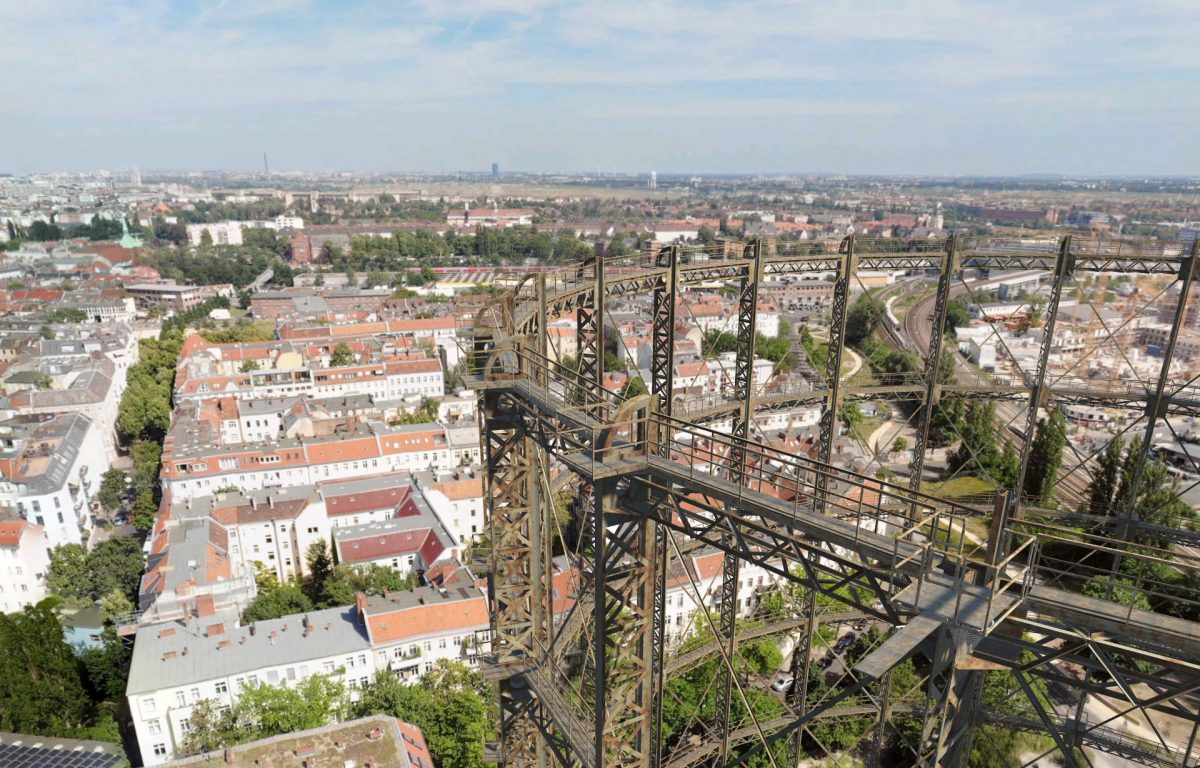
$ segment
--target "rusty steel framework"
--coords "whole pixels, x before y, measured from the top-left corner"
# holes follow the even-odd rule
[[[507,766],[670,767],[746,764],[794,765],[819,721],[855,717],[869,723],[857,749],[869,765],[965,766],[973,749],[989,749],[977,736],[980,725],[1046,735],[1057,763],[1087,767],[1096,751],[1155,766],[1200,766],[1200,624],[1113,598],[1117,584],[1154,594],[1153,581],[1119,582],[1118,575],[1166,567],[1196,576],[1195,532],[1145,521],[1134,504],[1156,430],[1172,416],[1200,416],[1200,387],[1172,379],[1171,364],[1195,279],[1197,247],[1107,240],[946,239],[938,241],[864,240],[850,236],[835,249],[778,250],[773,243],[751,242],[735,253],[678,246],[526,278],[474,319],[470,384],[480,393],[490,542],[491,651],[484,672],[498,687],[501,718],[495,756]],[[1128,506],[1107,517],[1046,507],[1009,489],[982,506],[924,493],[922,479],[934,409],[949,395],[1010,403],[1023,427],[1017,485],[1027,472],[1038,410],[1074,403],[1123,409],[1145,424]],[[1158,276],[1180,295],[1159,375],[1153,386],[1047,374],[1060,301],[1078,276],[1106,272]],[[1049,312],[1033,370],[1018,377],[970,375],[939,382],[948,305],[964,269],[1042,270],[1051,282]],[[938,277],[922,376],[853,387],[841,378],[850,295],[860,270],[918,270]],[[757,390],[753,378],[759,286],[764,274],[835,274],[825,386]],[[685,286],[717,283],[737,286],[736,361],[730,394],[698,404],[677,400],[673,391],[677,310]],[[896,484],[837,466],[833,450],[843,403],[902,395],[918,402],[910,478]],[[712,616],[700,611],[714,642],[682,654],[666,647],[665,596],[671,566],[699,546],[723,553],[722,577]],[[651,295],[650,395],[626,398],[603,387],[607,301],[640,293]],[[731,717],[748,693],[733,664],[740,641],[773,632],[794,634],[793,678],[781,718]],[[887,626],[887,638],[846,669],[846,683],[818,697],[809,687],[820,624],[863,619]],[[706,657],[719,661],[711,692],[715,716],[687,738],[663,739],[665,682]],[[577,487],[582,576],[568,607],[556,616],[552,572],[555,488]],[[738,618],[738,567],[749,562],[803,590],[795,611],[768,626],[743,627]],[[1073,591],[1041,555],[1069,526],[1082,543],[1112,557],[1109,594],[1098,598]],[[822,407],[815,458],[768,447],[752,433],[756,413],[803,404]],[[547,346],[547,319],[572,314],[577,318],[576,366],[567,365]],[[1002,675],[1021,705],[992,711],[982,701],[986,675]],[[919,660],[922,682],[915,694],[892,689],[892,671],[908,660]],[[899,758],[883,756],[899,721],[917,723]],[[968,522],[988,520],[986,552],[966,546]],[[1075,696],[1075,706],[1050,706],[1038,686]],[[1097,720],[1084,705],[1103,700],[1113,716]],[[1138,727],[1119,727],[1124,716],[1137,717]],[[1143,544],[1150,529],[1159,548]]]

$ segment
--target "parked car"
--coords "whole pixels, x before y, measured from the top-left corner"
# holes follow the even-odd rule
[[[787,691],[792,686],[794,679],[791,675],[785,675],[776,680],[771,686],[773,690],[781,692]]]

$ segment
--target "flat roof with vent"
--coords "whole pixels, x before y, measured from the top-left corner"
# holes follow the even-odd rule
[[[360,768],[433,768],[423,735],[418,727],[384,715],[376,715],[318,728],[274,737],[170,762],[167,767],[182,768],[193,766],[229,766],[233,768],[259,768],[263,766],[338,768],[349,766]]]

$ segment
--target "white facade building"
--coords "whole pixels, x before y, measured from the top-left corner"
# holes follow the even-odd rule
[[[0,505],[16,508],[21,517],[43,527],[51,548],[70,543],[86,543],[94,523],[90,502],[108,466],[103,443],[91,420],[80,413],[64,413],[50,417],[16,417],[0,424]]]
[[[139,628],[125,693],[144,766],[162,765],[174,758],[189,729],[194,705],[207,698],[220,707],[232,707],[248,684],[292,686],[318,673],[346,683],[352,697],[382,669],[412,681],[431,669],[437,659],[450,659],[473,665],[486,646],[488,613],[485,595],[474,585],[441,590],[427,587],[384,596],[359,597],[356,604],[239,626],[236,614],[214,613]]]
[[[10,613],[22,610],[25,606],[39,602],[46,597],[45,577],[49,568],[49,545],[43,528],[21,519],[0,521],[0,613]]]

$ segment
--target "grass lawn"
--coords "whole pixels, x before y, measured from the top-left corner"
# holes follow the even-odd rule
[[[994,484],[988,480],[972,476],[961,476],[949,480],[923,484],[921,490],[931,495],[949,498],[987,494],[995,490]]]
[[[869,364],[865,359],[863,364],[859,371],[852,377],[843,382],[843,386],[854,387],[875,386],[878,382]],[[843,373],[845,370],[845,363],[843,363]]]
[[[870,452],[871,447],[867,443],[870,437],[885,421],[876,417],[864,417],[861,421],[853,430],[854,435],[862,446]],[[884,446],[885,450],[889,446]]]

